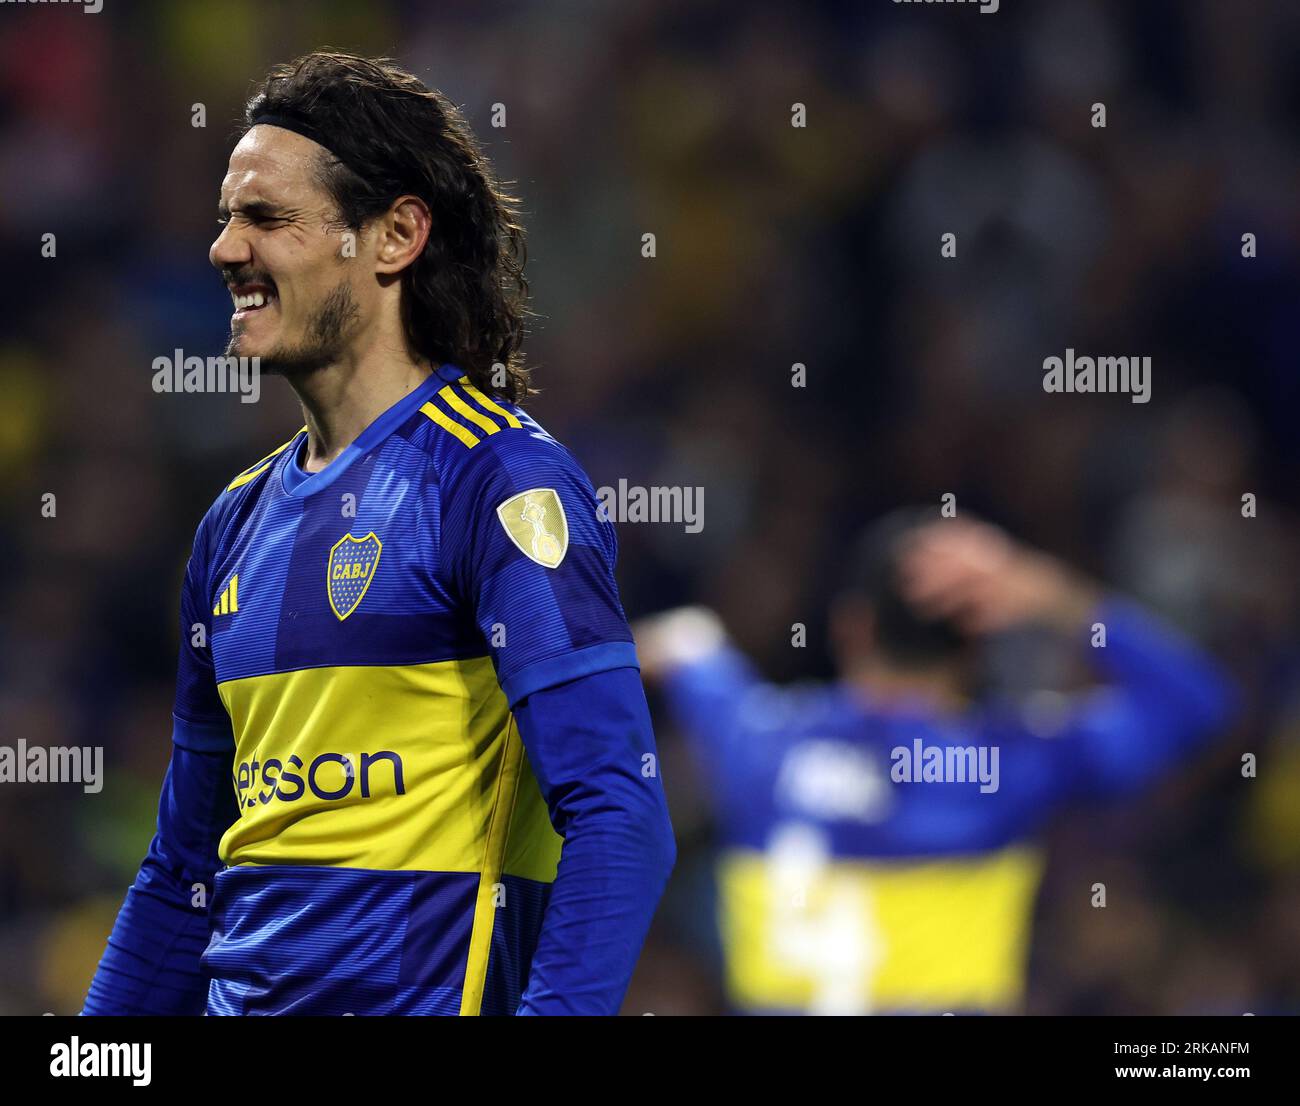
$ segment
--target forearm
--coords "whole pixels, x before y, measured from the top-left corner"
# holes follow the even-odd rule
[[[519,1014],[613,1015],[618,1012],[676,854],[645,699],[635,669],[617,669],[534,694],[516,707],[516,717],[534,768],[565,842]]]
[[[1133,601],[1106,592],[1101,586],[1042,554],[1023,553],[1018,567],[1022,603],[1085,647],[1093,666],[1105,681],[1106,689],[1094,697],[1094,712],[1105,721],[1093,743],[1095,751],[1124,765],[1126,771],[1156,769],[1203,736],[1224,725],[1230,712],[1234,695],[1229,682],[1215,661],[1195,643]]]
[[[202,752],[174,745],[172,759],[163,785],[156,832],[147,855],[119,913],[81,1013],[88,1015],[171,1015],[202,1014],[208,987],[199,962],[209,939],[208,907],[219,862],[216,844],[233,819],[233,801],[229,779],[230,754]]]
[[[1105,629],[1104,643],[1093,648],[1095,664],[1135,701],[1179,728],[1211,729],[1225,722],[1234,698],[1233,688],[1221,668],[1203,649],[1130,601],[1111,595],[1096,606],[1092,625]]]
[[[1192,641],[1136,603],[1106,591],[1094,581],[1041,554],[1021,554],[1024,601],[1046,621],[1087,646],[1094,666],[1126,699],[1130,709],[1146,717],[1147,723],[1175,736],[1211,729],[1225,721],[1232,695],[1229,685],[1215,661]]]
[[[1231,686],[1215,661],[1201,648],[1129,600],[1109,596],[1097,607],[1095,622],[1106,629],[1105,646],[1095,650],[1096,662],[1108,675],[1127,687],[1130,694],[1159,704],[1163,711],[1176,712],[1180,721],[1189,724],[1199,721],[1211,725],[1222,723],[1232,698]]]
[[[674,721],[694,738],[710,747],[722,748],[727,737],[737,729],[736,717],[749,697],[770,689],[762,681],[749,659],[730,645],[722,645],[708,654],[677,664],[666,670],[661,682],[663,697]]]
[[[200,958],[208,942],[209,932],[206,912],[196,912],[170,897],[160,897],[154,889],[144,890],[137,881],[127,893],[86,998],[82,1012],[86,1016],[129,1015],[157,1015],[170,1016],[201,1015],[204,1011],[209,980],[200,971]]]
[[[666,817],[631,821],[620,810],[587,818],[567,836],[525,993],[518,1012],[522,1015],[615,1015],[619,1011],[674,858],[674,848]]]
[[[750,661],[730,643],[720,618],[704,607],[683,607],[647,618],[634,626],[643,677],[660,688],[674,721],[691,736],[693,745],[722,752],[729,736],[737,730],[736,715],[751,693],[763,688],[762,679]]]
[[[1079,724],[1083,775],[1110,791],[1131,789],[1148,781],[1200,748],[1206,739],[1227,726],[1235,706],[1235,690],[1225,674],[1209,655],[1131,602],[1110,596],[1097,606],[1091,618],[1098,630],[1093,636],[1092,661],[1106,683],[1090,696]],[[1106,631],[1103,645],[1099,629]]]

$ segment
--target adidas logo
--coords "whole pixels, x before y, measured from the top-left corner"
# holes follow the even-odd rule
[[[233,574],[229,583],[222,593],[218,602],[213,609],[213,615],[223,615],[238,612],[238,574]]]

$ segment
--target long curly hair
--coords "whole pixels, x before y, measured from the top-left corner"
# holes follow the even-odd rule
[[[521,351],[528,316],[525,231],[519,220],[517,199],[502,186],[456,105],[387,58],[370,59],[342,52],[318,51],[274,67],[245,104],[242,134],[266,113],[291,116],[328,138],[333,157],[322,157],[318,177],[337,205],[341,224],[358,231],[404,193],[421,197],[432,214],[431,233],[420,257],[402,272],[402,318],[408,343],[414,352],[433,361],[458,365],[477,388],[511,401],[522,400],[530,391]]]

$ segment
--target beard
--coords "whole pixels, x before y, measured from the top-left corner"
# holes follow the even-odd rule
[[[307,321],[304,337],[297,345],[281,345],[260,357],[260,371],[272,375],[292,376],[313,373],[340,360],[359,312],[349,284],[343,281],[331,291]],[[242,331],[232,333],[225,351],[226,356],[241,356],[237,348],[242,335]]]

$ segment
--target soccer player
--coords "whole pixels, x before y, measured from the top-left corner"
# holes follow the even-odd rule
[[[718,617],[699,607],[667,612],[634,627],[645,677],[661,681],[670,707],[698,751],[720,829],[719,910],[728,988],[734,1008],[743,1012],[862,1013],[1012,1012],[1021,1004],[1032,912],[1043,863],[1036,836],[1049,816],[1071,801],[1129,794],[1180,765],[1226,722],[1232,693],[1209,658],[1129,602],[1109,595],[1046,555],[1021,547],[991,525],[906,511],[868,529],[831,617],[840,679],[831,686],[767,686],[727,639]],[[1093,662],[1099,688],[1062,705],[1053,720],[1004,702],[971,698],[975,664],[986,636],[1034,621],[1056,627]],[[1079,889],[1080,908],[1086,908],[1091,888]]]
[[[95,1014],[616,1014],[676,853],[633,643],[615,588],[615,535],[575,458],[524,411],[522,228],[460,114],[443,96],[388,61],[319,52],[274,69],[246,105],[245,124],[220,190],[220,232],[209,252],[234,301],[228,356],[249,357],[288,380],[302,404],[306,426],[231,481],[200,523],[184,579],[172,753],[153,842],[117,919],[82,1012]]]

